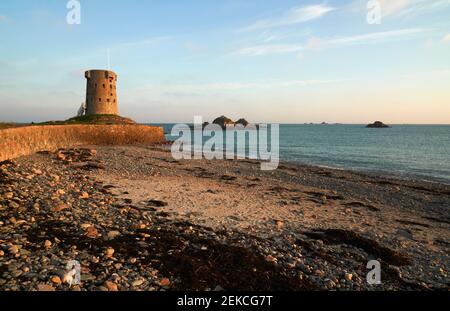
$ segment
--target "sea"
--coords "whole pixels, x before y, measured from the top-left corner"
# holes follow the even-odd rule
[[[279,155],[281,161],[318,166],[375,173],[440,182],[450,184],[450,125],[394,125],[386,129],[370,129],[363,125],[323,124],[281,124],[279,128]],[[169,140],[174,140],[178,137],[170,135],[173,124],[153,124],[163,126]]]

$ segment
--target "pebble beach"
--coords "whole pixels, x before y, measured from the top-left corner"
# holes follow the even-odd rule
[[[259,162],[250,160],[203,160],[177,161],[173,159],[167,146],[147,147],[118,147],[86,146],[78,148],[44,152],[0,163],[0,291],[156,291],[181,290],[212,291],[235,290],[313,291],[320,290],[448,290],[450,283],[450,216],[449,211],[450,185],[439,183],[284,163],[275,171],[261,172]],[[377,260],[381,265],[381,285],[370,285],[367,281],[367,262]],[[81,284],[69,284],[66,264],[74,259],[81,264]]]

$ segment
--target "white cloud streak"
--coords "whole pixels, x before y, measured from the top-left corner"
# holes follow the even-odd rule
[[[425,29],[419,28],[410,28],[408,29],[395,30],[389,31],[372,33],[361,35],[344,37],[326,40],[324,42],[325,45],[346,45],[344,44],[371,43],[378,42],[381,40],[404,37],[420,33],[425,31]]]
[[[444,37],[442,40],[442,42],[446,43],[450,43],[450,33],[445,36]]]
[[[245,82],[237,82],[209,83],[187,84],[173,84],[169,83],[159,84],[150,84],[134,90],[133,93],[142,93],[146,94],[150,92],[154,94],[164,94],[168,93],[173,94],[189,94],[193,95],[198,94],[203,94],[213,92],[223,92],[243,90],[264,89],[268,89],[292,87],[305,87],[314,85],[334,83],[341,82],[341,80],[289,80],[285,81],[267,81]]]
[[[286,44],[267,44],[265,45],[261,45],[246,47],[239,50],[232,54],[236,54],[246,56],[259,56],[271,54],[281,54],[297,52],[304,50],[303,46],[298,45]]]
[[[443,9],[450,6],[450,0],[379,0],[381,7],[383,16],[411,17],[419,15],[428,13],[439,9]]]
[[[273,28],[292,25],[298,24],[317,19],[336,9],[325,4],[315,4],[317,5],[312,5],[292,8],[281,17],[269,19],[260,20],[248,26],[240,30],[242,31],[251,31],[256,30]]]
[[[299,52],[305,49],[312,49],[333,47],[356,44],[368,44],[407,37],[426,31],[425,29],[419,28],[407,28],[409,29],[404,29],[372,33],[361,35],[341,37],[328,39],[313,38],[304,46],[297,44],[260,45],[256,46],[246,47],[238,50],[233,53],[234,55],[251,56],[258,56],[274,54],[283,54]]]

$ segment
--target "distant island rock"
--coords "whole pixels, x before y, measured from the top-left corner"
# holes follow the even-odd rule
[[[235,122],[235,125],[239,125],[239,124],[244,126],[245,127],[249,125],[249,122],[243,118],[242,118]]]
[[[234,122],[230,119],[225,116],[223,116],[216,118],[213,122],[213,124],[215,124],[219,125],[223,128],[230,126],[235,124],[235,122]]]
[[[367,128],[389,128],[391,127],[387,125],[380,121],[377,121],[371,124],[367,125]]]
[[[222,117],[216,118],[212,123],[220,126],[223,128],[225,128],[229,126],[242,125],[245,127],[249,125],[250,124],[246,119],[242,118],[235,122],[233,121],[229,118],[225,116],[220,116]]]

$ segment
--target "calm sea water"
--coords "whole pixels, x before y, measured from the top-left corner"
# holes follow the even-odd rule
[[[450,125],[395,125],[389,129],[368,129],[363,125],[280,125],[280,156],[281,160],[307,164],[354,170],[386,173],[392,175],[400,175],[406,177],[418,177],[424,179],[443,181],[450,184]],[[169,134],[173,125],[169,124],[164,124],[165,131]]]

